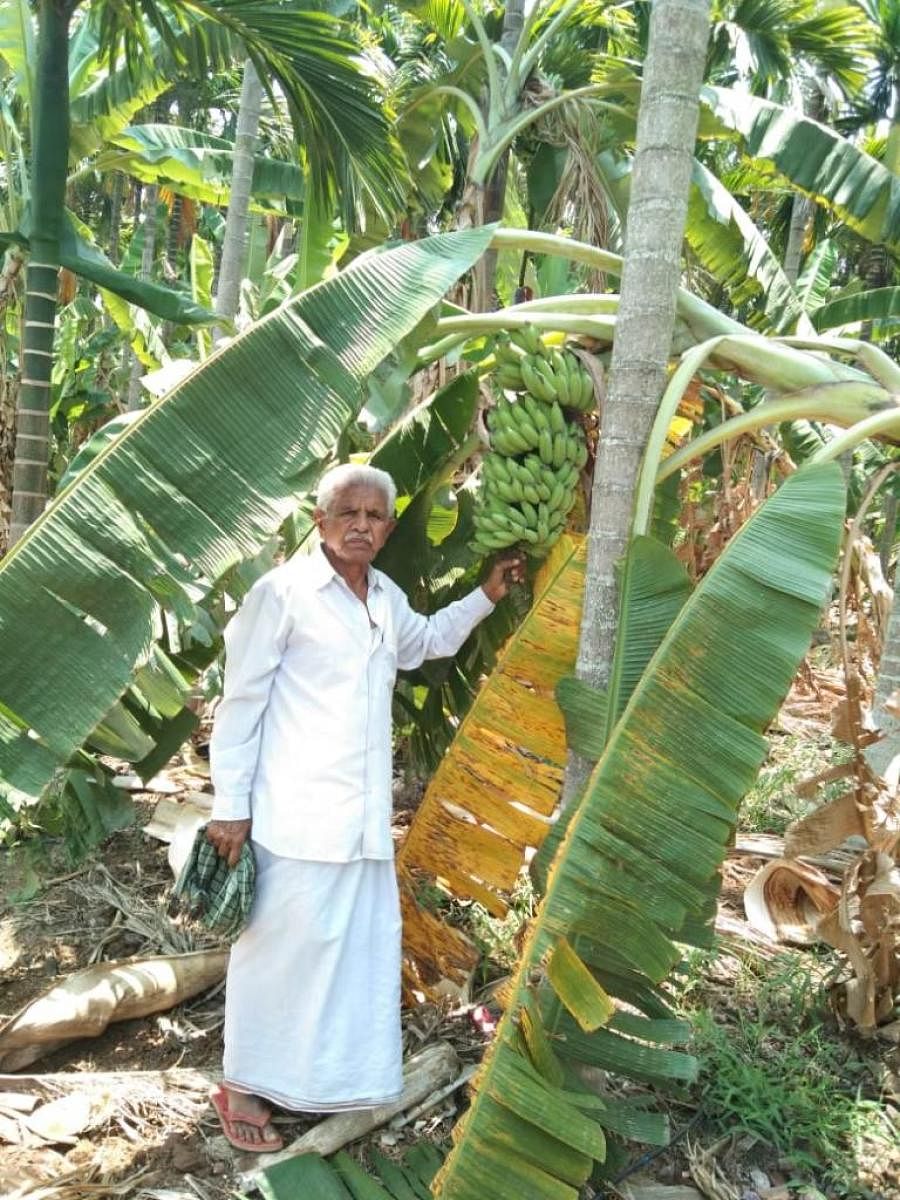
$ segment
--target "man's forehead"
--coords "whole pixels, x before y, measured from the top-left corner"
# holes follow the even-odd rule
[[[334,507],[364,507],[368,509],[386,509],[387,499],[381,489],[376,486],[361,484],[350,484],[335,492],[333,503]]]

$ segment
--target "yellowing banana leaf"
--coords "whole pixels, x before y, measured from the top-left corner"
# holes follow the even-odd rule
[[[193,614],[195,597],[242,559],[257,553],[312,486],[362,402],[361,382],[401,337],[407,334],[483,251],[493,230],[481,229],[429,238],[357,260],[348,270],[276,310],[212,356],[165,397],[147,409],[83,469],[0,564],[0,728],[0,798],[33,799],[80,746],[130,683],[136,663],[146,660],[161,605]]]
[[[535,583],[533,608],[498,658],[497,666],[464,719],[450,749],[435,772],[397,860],[403,905],[407,987],[425,991],[443,977],[463,982],[478,957],[468,940],[426,909],[417,898],[423,882],[438,877],[456,896],[473,897],[497,915],[506,912],[506,898],[522,866],[525,848],[541,844],[559,796],[566,753],[564,724],[554,694],[557,682],[574,668],[583,588],[585,545],[583,539],[566,534],[555,546]]]
[[[647,666],[597,763],[551,870],[545,897],[532,923],[494,1042],[479,1074],[471,1106],[454,1131],[454,1147],[433,1188],[436,1200],[576,1200],[596,1161],[604,1157],[604,1133],[629,1133],[633,1113],[609,1095],[592,1093],[573,1068],[584,1063],[649,1081],[689,1079],[697,1067],[691,1057],[660,1044],[679,1035],[677,1025],[655,1019],[662,1000],[656,988],[681,955],[676,942],[686,924],[705,911],[730,837],[740,799],[754,779],[767,747],[762,733],[777,710],[807,646],[830,587],[844,515],[844,485],[839,466],[830,464],[806,468],[791,477],[742,529],[682,608]],[[565,940],[607,996],[640,1011],[620,1012],[606,1027],[585,1031],[602,1013],[599,992],[589,1001],[573,983],[572,955],[564,951],[564,985],[557,991],[548,966]]]

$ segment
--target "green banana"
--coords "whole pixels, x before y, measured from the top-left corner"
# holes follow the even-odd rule
[[[545,360],[534,357],[522,359],[521,372],[522,378],[528,391],[539,400],[546,403],[552,403],[556,398],[555,385],[548,376],[547,370],[539,370],[538,365],[542,364],[547,367]]]
[[[535,369],[540,377],[545,382],[550,393],[550,401],[558,399],[558,387],[556,375],[549,361],[543,360],[539,360],[534,363]]]
[[[521,503],[521,508],[530,528],[534,528],[537,526],[538,516],[538,509],[530,502],[526,500]]]
[[[580,373],[581,378],[580,407],[581,411],[586,412],[594,411],[596,404],[593,379],[588,369],[581,364]]]
[[[509,330],[509,336],[512,343],[520,347],[527,353],[535,355],[542,355],[546,353],[546,347],[540,335],[535,327],[531,325],[526,325]]]
[[[566,364],[566,356],[555,349],[550,360],[556,383],[557,398],[562,406],[566,407],[571,405],[569,379]]]
[[[486,457],[490,460],[494,478],[508,483],[512,482],[511,474],[508,469],[506,460],[503,456],[490,454]]]
[[[510,416],[515,428],[527,443],[528,448],[537,444],[540,434],[524,405],[520,403],[510,406]]]
[[[565,433],[558,433],[554,436],[553,443],[552,465],[556,469],[560,469],[566,461],[568,441]]]
[[[548,429],[541,434],[538,444],[538,452],[542,461],[552,465],[553,455],[553,439]]]
[[[559,403],[555,401],[549,406],[548,422],[551,429],[554,434],[565,433],[566,429],[566,421],[561,407]]]
[[[558,478],[546,503],[548,508],[552,511],[560,509],[562,505],[566,492],[563,482]]]
[[[578,409],[581,403],[581,362],[572,352],[567,352],[564,357],[567,376],[567,381],[571,407]]]

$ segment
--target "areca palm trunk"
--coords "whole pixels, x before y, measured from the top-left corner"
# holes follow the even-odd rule
[[[159,188],[157,184],[149,184],[142,191],[141,222],[143,229],[143,238],[140,277],[144,279],[152,278],[156,249],[157,223],[157,211]],[[132,362],[127,399],[127,409],[132,412],[142,407],[142,397],[140,381],[145,369],[137,356],[132,351]]]
[[[232,319],[237,312],[246,257],[249,209],[254,166],[254,159],[263,99],[263,88],[253,63],[248,59],[245,64],[236,131],[233,164],[222,256],[218,279],[215,310],[222,317]]]
[[[113,175],[110,203],[110,210],[108,244],[108,256],[114,264],[118,264],[120,253],[120,243],[122,208],[124,193],[125,178],[122,172],[116,171]]]
[[[33,227],[27,271],[22,356],[22,373],[17,408],[10,545],[14,544],[44,509],[48,494],[49,416],[60,247],[64,209],[69,136],[68,33],[74,5],[70,0],[42,0],[38,8],[38,48],[32,118],[32,205]]]
[[[807,230],[815,210],[814,202],[798,191],[792,199],[791,216],[784,259],[784,273],[792,285],[796,285],[799,276]],[[816,121],[821,121],[825,115],[825,99],[814,80],[805,79],[802,86],[802,112]]]
[[[630,537],[637,476],[665,382],[673,332],[699,104],[710,21],[710,0],[658,0],[652,10],[648,51],[644,68],[628,216],[620,301],[592,495],[584,602],[576,674],[594,688],[605,688],[609,678],[616,635],[618,598],[614,567],[623,555]],[[563,805],[580,794],[592,764],[573,754],[567,767]]]

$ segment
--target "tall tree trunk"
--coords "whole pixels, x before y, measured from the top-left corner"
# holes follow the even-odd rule
[[[120,242],[122,211],[124,192],[125,178],[122,172],[116,171],[113,176],[110,200],[110,209],[108,243],[108,256],[113,263],[118,265],[120,256]]]
[[[166,244],[166,261],[168,272],[171,278],[178,278],[178,252],[181,240],[182,219],[184,208],[184,197],[175,193],[169,219]],[[196,100],[196,85],[188,82],[179,82],[173,87],[179,125],[189,129]]]
[[[596,689],[607,686],[616,636],[618,599],[614,567],[625,551],[630,536],[635,487],[651,426],[665,385],[681,271],[681,256],[698,116],[698,102],[709,32],[710,0],[657,0],[652,10],[648,51],[644,67],[626,234],[621,293],[592,496],[584,602],[577,668],[578,676]],[[568,765],[563,804],[580,794],[591,765],[573,754]]]
[[[73,6],[66,0],[42,0],[38,7],[38,51],[32,111],[32,149],[31,188],[33,228],[26,278],[25,313],[22,346],[22,373],[17,410],[10,545],[14,545],[45,507],[48,494],[49,417],[60,242],[64,212],[69,143],[68,33]]]
[[[252,62],[248,59],[245,63],[235,139],[235,148],[221,264],[219,271],[215,310],[222,317],[232,319],[238,311],[241,284],[246,260],[249,206],[256,146],[263,98],[263,88]]]
[[[183,197],[177,193],[173,198],[172,207],[168,223],[165,253],[166,263],[169,274],[172,278],[177,278],[178,272],[177,256],[178,252],[180,237],[183,206]]]
[[[144,186],[142,201],[141,223],[143,228],[143,239],[140,278],[149,280],[152,276],[156,250],[158,190],[157,183]],[[132,366],[129,381],[127,400],[128,411],[133,411],[142,407],[142,395],[140,381],[144,368],[137,356],[132,353]]]
[[[15,416],[17,380],[13,374],[5,374],[0,377],[0,558],[6,553],[9,543],[9,530],[11,510],[12,482],[15,436]]]
[[[18,246],[12,246],[6,253],[0,278],[0,558],[9,547],[16,418],[16,400],[19,384],[19,373],[9,366],[8,337],[4,331],[14,323],[18,324],[21,317],[21,293],[24,282],[27,257],[26,252]]]
[[[797,191],[792,200],[791,217],[784,259],[784,273],[792,285],[796,285],[800,270],[807,231],[815,210],[815,203]],[[813,79],[804,79],[802,86],[802,110],[804,115],[820,122],[825,115],[825,98]]]

